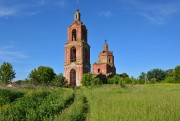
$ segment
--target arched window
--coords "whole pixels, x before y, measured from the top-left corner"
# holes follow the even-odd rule
[[[98,73],[102,72],[100,71],[102,70],[98,69]]]
[[[76,86],[76,70],[72,69],[70,72],[70,86]]]
[[[70,51],[70,60],[71,62],[75,62],[76,60],[76,48],[74,47],[72,47]]]
[[[73,29],[72,32],[72,41],[76,41],[77,39],[77,34],[75,29]]]

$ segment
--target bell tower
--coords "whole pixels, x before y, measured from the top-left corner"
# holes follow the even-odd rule
[[[68,80],[68,84],[71,86],[81,86],[81,81],[83,74],[90,72],[90,47],[87,41],[87,31],[86,27],[81,20],[81,15],[79,11],[79,9],[77,9],[74,15],[74,20],[72,24],[68,27],[68,38],[66,43],[65,44],[65,54],[64,71],[64,75],[67,80]]]

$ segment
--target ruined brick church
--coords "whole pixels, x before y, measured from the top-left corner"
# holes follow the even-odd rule
[[[79,86],[81,85],[81,81],[83,74],[88,73],[89,73],[91,69],[90,60],[90,47],[88,43],[87,36],[87,29],[86,27],[81,20],[81,15],[78,9],[77,9],[74,15],[74,20],[72,24],[68,27],[68,38],[66,43],[65,44],[65,54],[64,71],[64,75],[67,80],[68,80],[68,84],[72,86]],[[116,69],[114,65],[114,57],[112,52],[110,50],[109,52],[107,41],[105,41],[104,48],[102,52],[100,54],[98,58],[98,63],[93,64],[92,67],[92,74],[98,75],[99,74],[107,75],[116,73]]]

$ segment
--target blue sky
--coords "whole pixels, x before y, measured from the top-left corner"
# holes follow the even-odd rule
[[[101,0],[79,0],[79,8],[82,15],[82,19],[88,30],[88,41],[91,47],[91,64],[97,62],[100,51],[102,51],[105,38],[108,39],[109,49],[113,51],[115,58],[115,65],[118,73],[122,73],[125,72],[132,76],[138,77],[141,72],[146,72],[151,69],[155,68],[168,69],[173,68],[180,64],[180,0]],[[0,0],[0,65],[5,61],[10,62],[13,66],[16,72],[16,79],[23,79],[27,78],[31,70],[41,65],[52,67],[56,73],[63,73],[64,67],[64,45],[67,40],[67,27],[73,22],[73,18],[76,7],[76,0]]]

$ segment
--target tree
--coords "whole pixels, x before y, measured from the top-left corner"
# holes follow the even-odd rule
[[[128,78],[130,76],[126,73],[119,74],[119,76],[123,78]]]
[[[145,80],[145,79],[147,75],[146,73],[142,72],[140,76],[139,75],[139,79],[144,80]]]
[[[83,75],[81,82],[83,86],[90,86],[91,84],[92,78],[93,78],[91,73],[87,73]]]
[[[152,70],[151,70],[147,72],[147,76],[148,80],[152,80],[150,79],[155,78],[157,82],[159,82],[166,79],[167,75],[167,74],[164,70],[158,69],[154,69]]]
[[[143,72],[142,72],[140,76],[139,77],[139,82],[137,83],[143,84],[147,82],[145,81],[149,80],[147,78],[147,74]]]
[[[15,70],[13,70],[13,66],[9,63],[8,62],[4,62],[0,67],[0,79],[2,82],[3,83],[7,84],[15,78],[15,73],[16,75]]]
[[[180,83],[180,66],[178,66],[175,68],[174,77],[174,81],[178,83]]]
[[[55,75],[55,77],[51,83],[53,86],[63,87],[67,85],[67,81],[63,75],[64,74],[57,74],[59,75]]]
[[[52,82],[53,80],[54,79],[56,74],[55,74],[53,69],[49,67],[44,66],[40,66],[36,69],[32,70],[30,74],[29,73],[29,77],[32,83],[37,84],[50,84],[51,80]]]

